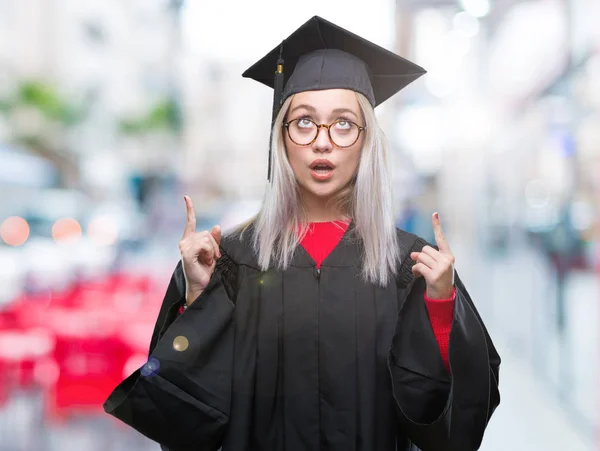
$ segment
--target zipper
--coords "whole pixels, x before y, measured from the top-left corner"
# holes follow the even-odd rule
[[[321,387],[321,376],[320,378],[321,371],[320,364],[321,354],[320,349],[321,345],[320,340],[320,330],[321,326],[320,322],[321,296],[320,277],[321,273],[321,269],[315,265],[313,273],[317,281],[317,343],[317,376],[318,374],[317,382],[318,404],[319,402],[318,415],[318,423],[319,431],[321,431],[322,422],[321,413],[321,408],[320,406],[322,398]],[[323,448],[323,437],[321,433],[319,436],[320,448]]]

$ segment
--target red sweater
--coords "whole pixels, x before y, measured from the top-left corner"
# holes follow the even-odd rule
[[[311,223],[309,230],[301,242],[301,244],[316,262],[318,267],[340,241],[348,226],[348,222],[338,221],[333,222]],[[453,319],[455,292],[454,290],[452,297],[448,299],[439,300],[431,299],[424,295],[424,301],[427,309],[434,334],[439,347],[442,359],[447,369],[449,369],[448,358],[448,349],[450,332]]]

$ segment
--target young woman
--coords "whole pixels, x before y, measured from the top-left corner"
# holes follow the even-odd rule
[[[499,358],[467,291],[454,270],[454,257],[442,231],[438,214],[432,216],[436,247],[395,227],[386,143],[373,108],[423,73],[421,68],[315,16],[245,74],[275,87],[275,118],[273,128],[270,181],[261,210],[251,221],[222,238],[219,227],[196,233],[193,203],[186,195],[187,221],[180,247],[182,257],[173,274],[152,337],[148,362],[117,387],[105,404],[105,410],[169,450],[280,451],[317,451],[478,450],[488,421],[499,402],[498,381]],[[293,69],[280,85],[271,68],[282,74],[283,63]]]

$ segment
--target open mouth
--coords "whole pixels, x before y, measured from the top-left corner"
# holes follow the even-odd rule
[[[334,170],[335,168],[333,164],[327,160],[322,159],[314,161],[310,166],[311,172],[314,179],[322,181],[327,180],[333,176]]]
[[[333,167],[326,165],[317,165],[312,167],[312,170],[318,174],[326,174],[333,170]]]

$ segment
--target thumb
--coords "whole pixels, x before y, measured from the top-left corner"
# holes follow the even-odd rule
[[[215,225],[213,228],[212,227],[211,234],[217,243],[219,246],[221,242],[221,235],[222,237],[221,230],[221,229],[219,225]]]

